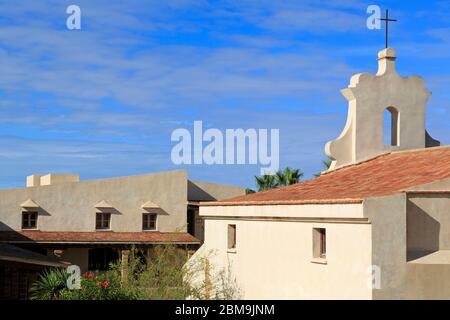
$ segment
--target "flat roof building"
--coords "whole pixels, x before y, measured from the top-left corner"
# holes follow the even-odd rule
[[[82,271],[97,269],[106,269],[110,261],[121,258],[122,251],[129,250],[133,245],[145,250],[157,244],[170,243],[196,249],[203,240],[203,221],[198,214],[198,202],[216,200],[244,194],[245,188],[193,181],[189,180],[186,170],[178,170],[151,174],[104,179],[80,181],[78,175],[61,174],[34,175],[27,177],[27,188],[0,190],[0,243],[12,244],[79,265]]]

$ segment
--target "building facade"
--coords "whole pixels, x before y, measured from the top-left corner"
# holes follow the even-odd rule
[[[203,238],[203,221],[198,215],[198,202],[221,199],[231,196],[244,194],[244,188],[191,181],[184,170],[143,175],[85,181],[79,181],[79,175],[70,175],[54,174],[28,176],[27,188],[0,190],[0,242],[15,245],[67,261],[79,265],[82,271],[108,268],[109,263],[127,254],[131,246],[137,246],[144,252],[156,244],[170,243],[194,249],[200,244]]]
[[[425,128],[425,105],[430,94],[419,77],[400,77],[395,70],[395,49],[385,49],[378,54],[378,74],[365,73],[352,76],[349,87],[342,91],[349,104],[347,122],[341,136],[326,145],[326,152],[333,161],[330,169],[314,179],[283,188],[275,189],[215,202],[201,204],[200,214],[205,220],[205,242],[190,261],[209,256],[215,269],[225,268],[232,274],[244,299],[450,299],[450,146],[439,146],[439,142],[431,138]],[[387,111],[391,114],[390,134],[385,144],[382,114]]]

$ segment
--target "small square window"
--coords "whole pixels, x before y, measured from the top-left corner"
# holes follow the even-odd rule
[[[325,259],[326,257],[326,229],[324,228],[314,228],[313,231],[313,256],[314,258],[318,258]]]
[[[236,249],[236,225],[234,224],[229,224],[228,227],[228,249]]]
[[[156,230],[157,214],[145,213],[143,215],[143,230],[147,230],[149,231]]]
[[[37,227],[37,223],[38,213],[36,212],[22,212],[22,229],[36,229]]]
[[[97,213],[96,216],[96,229],[99,230],[110,229],[110,227],[111,213]]]

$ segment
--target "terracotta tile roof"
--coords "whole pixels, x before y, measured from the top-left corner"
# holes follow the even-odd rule
[[[88,243],[111,243],[134,244],[149,244],[168,243],[191,244],[197,244],[201,242],[198,239],[187,233],[169,232],[114,232],[110,231],[82,232],[62,232],[30,231],[4,231],[0,233],[0,242],[7,243]]]
[[[412,187],[443,179],[450,178],[450,146],[389,153],[362,162],[337,169],[321,175],[320,177],[283,188],[270,190],[224,200],[201,204],[205,206],[234,205],[302,204],[327,203],[350,203],[361,202],[365,197],[382,196],[398,193]]]

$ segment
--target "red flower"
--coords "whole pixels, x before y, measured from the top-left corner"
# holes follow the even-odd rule
[[[105,282],[104,280],[103,285],[105,288],[108,287],[109,284],[106,280]]]
[[[97,286],[99,287],[101,284],[101,282],[98,282]]]
[[[93,273],[89,273],[91,272],[87,273],[87,278],[89,279],[93,279],[94,276]]]

